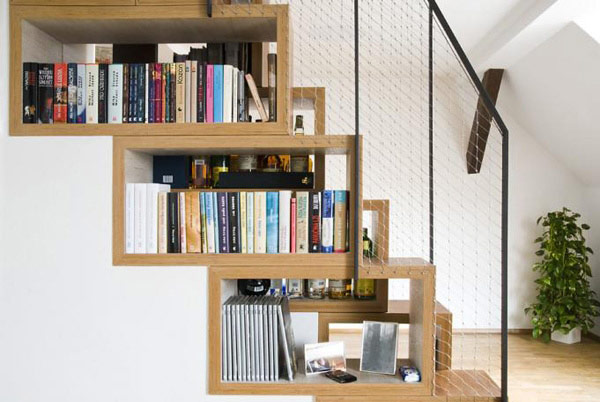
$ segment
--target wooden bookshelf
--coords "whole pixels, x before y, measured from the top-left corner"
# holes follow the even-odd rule
[[[247,5],[234,5],[214,4],[212,19],[206,15],[206,8],[198,5],[152,5],[136,5],[131,1],[127,3],[110,0],[96,0],[51,2],[38,0],[20,0],[11,2],[10,11],[10,123],[10,136],[94,136],[98,135],[121,136],[187,136],[220,135],[237,136],[260,135],[286,135],[291,133],[292,126],[291,109],[291,77],[289,63],[291,52],[289,45],[288,6],[255,4]],[[102,43],[182,43],[229,42],[276,42],[278,51],[277,64],[277,121],[256,123],[175,123],[83,124],[23,124],[21,115],[22,95],[22,62],[70,62],[63,53],[63,45]],[[57,4],[72,4],[76,7],[64,7]]]

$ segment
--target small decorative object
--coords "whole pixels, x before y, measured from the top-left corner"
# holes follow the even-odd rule
[[[372,258],[375,257],[373,248],[373,244],[372,240],[368,237],[368,230],[367,228],[363,228],[363,256],[368,258]]]
[[[303,296],[304,291],[303,280],[301,279],[287,279],[286,281],[286,285],[288,298],[302,298]]]
[[[323,299],[327,293],[326,286],[326,279],[308,279],[307,281],[306,290],[308,298],[315,299]]]
[[[375,284],[375,279],[360,279],[355,283],[354,296],[355,298],[361,300],[371,300],[375,299],[376,295]]]
[[[279,155],[264,155],[262,159],[262,163],[261,164],[263,172],[279,172],[283,171],[283,166]]]
[[[362,351],[360,365],[361,371],[383,374],[395,375],[396,371],[398,330],[398,323],[375,322],[371,321],[363,321]]]
[[[419,382],[421,381],[421,377],[419,371],[416,367],[406,366],[401,366],[399,371],[400,375],[404,382],[410,383]]]
[[[552,339],[562,342],[572,343],[580,341],[579,330],[585,333],[594,326],[594,317],[600,316],[600,305],[595,292],[591,290],[588,278],[592,276],[588,256],[594,252],[587,246],[583,233],[590,225],[578,223],[579,214],[564,208],[560,211],[554,211],[537,219],[537,223],[542,225],[543,234],[534,241],[540,244],[540,249],[535,253],[542,259],[534,264],[533,270],[539,272],[540,276],[536,281],[538,294],[536,302],[525,309],[525,313],[532,315],[533,338],[541,337],[546,342]]]
[[[252,172],[257,171],[258,167],[258,160],[256,155],[239,155],[238,160],[238,171],[243,172]]]
[[[296,135],[304,135],[303,119],[303,115],[296,115],[294,131],[295,136]]]
[[[260,296],[265,295],[268,291],[270,287],[270,279],[239,279],[237,284],[238,286],[238,290],[242,295],[251,296]]]
[[[326,342],[328,343],[305,344],[304,351],[306,366],[306,375],[316,374],[320,374],[339,370],[346,371],[346,364],[344,352],[344,342]]]
[[[195,189],[208,188],[210,187],[210,156],[192,156],[191,183],[191,187]]]
[[[213,187],[218,187],[219,175],[220,173],[229,171],[230,161],[230,157],[227,155],[213,155],[211,158],[211,171],[212,181]]]
[[[336,280],[330,279],[329,282],[329,297],[332,299],[344,299],[350,297],[352,288],[352,284],[351,280],[347,279],[340,279]]]

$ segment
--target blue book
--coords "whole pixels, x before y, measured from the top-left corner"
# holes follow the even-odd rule
[[[213,200],[212,193],[202,193],[204,197],[206,227],[207,253],[215,253],[215,243],[214,230],[215,232],[213,213]]]
[[[223,102],[224,70],[223,65],[214,65],[213,92],[213,123],[219,123],[223,122]]]
[[[67,123],[77,123],[77,63],[69,63],[67,67]]]
[[[279,206],[279,192],[267,192],[266,199],[267,218],[266,223],[266,253],[278,253],[279,224],[278,220]]]
[[[206,216],[206,196],[204,192],[200,192],[199,194],[200,214],[199,221],[201,237],[201,253],[208,253],[208,244],[206,234],[206,228],[207,230],[206,221],[207,223]]]
[[[215,253],[220,253],[219,229],[218,222],[218,206],[217,193],[213,191],[212,195],[213,203],[213,217],[214,233],[215,249]]]
[[[333,204],[333,190],[325,190],[322,192],[321,233],[321,253],[333,253],[333,233],[334,229]]]
[[[228,223],[229,219],[227,193],[223,192],[217,193],[218,207],[218,223],[219,243],[219,247],[220,253],[229,253],[229,227]]]
[[[76,83],[77,89],[77,102],[76,100],[77,108],[77,117],[76,119],[77,123],[86,123],[86,99],[87,101],[85,80],[86,64],[77,64],[77,79]]]

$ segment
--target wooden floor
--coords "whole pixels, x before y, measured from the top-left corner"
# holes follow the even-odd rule
[[[533,339],[528,335],[511,335],[509,337],[509,398],[511,402],[600,402],[600,342],[586,338],[579,345],[565,345],[553,342],[548,344]],[[453,370],[485,370],[496,383],[500,384],[500,336],[495,334],[479,334],[455,332],[453,336]],[[361,334],[360,330],[340,330],[330,329],[330,340],[344,340],[346,345],[346,354],[350,357],[360,357],[360,348]],[[406,346],[405,331],[400,331],[399,348],[399,355],[406,358]],[[449,379],[446,383],[451,385],[453,381]]]

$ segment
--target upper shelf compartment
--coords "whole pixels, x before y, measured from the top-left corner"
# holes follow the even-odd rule
[[[10,75],[10,134],[35,136],[52,135],[132,135],[136,136],[155,135],[167,136],[178,135],[286,135],[291,133],[292,124],[291,111],[291,80],[289,64],[290,54],[287,5],[213,5],[212,18],[206,15],[206,7],[201,5],[165,5],[73,6],[20,5],[13,2],[10,8],[10,50],[11,54]],[[277,116],[274,122],[246,123],[173,123],[101,124],[22,124],[22,90],[23,62],[68,63],[85,61],[74,59],[73,49],[82,44],[117,43],[129,44],[168,43],[212,43],[217,42],[277,43]],[[254,102],[247,90],[248,102]]]

